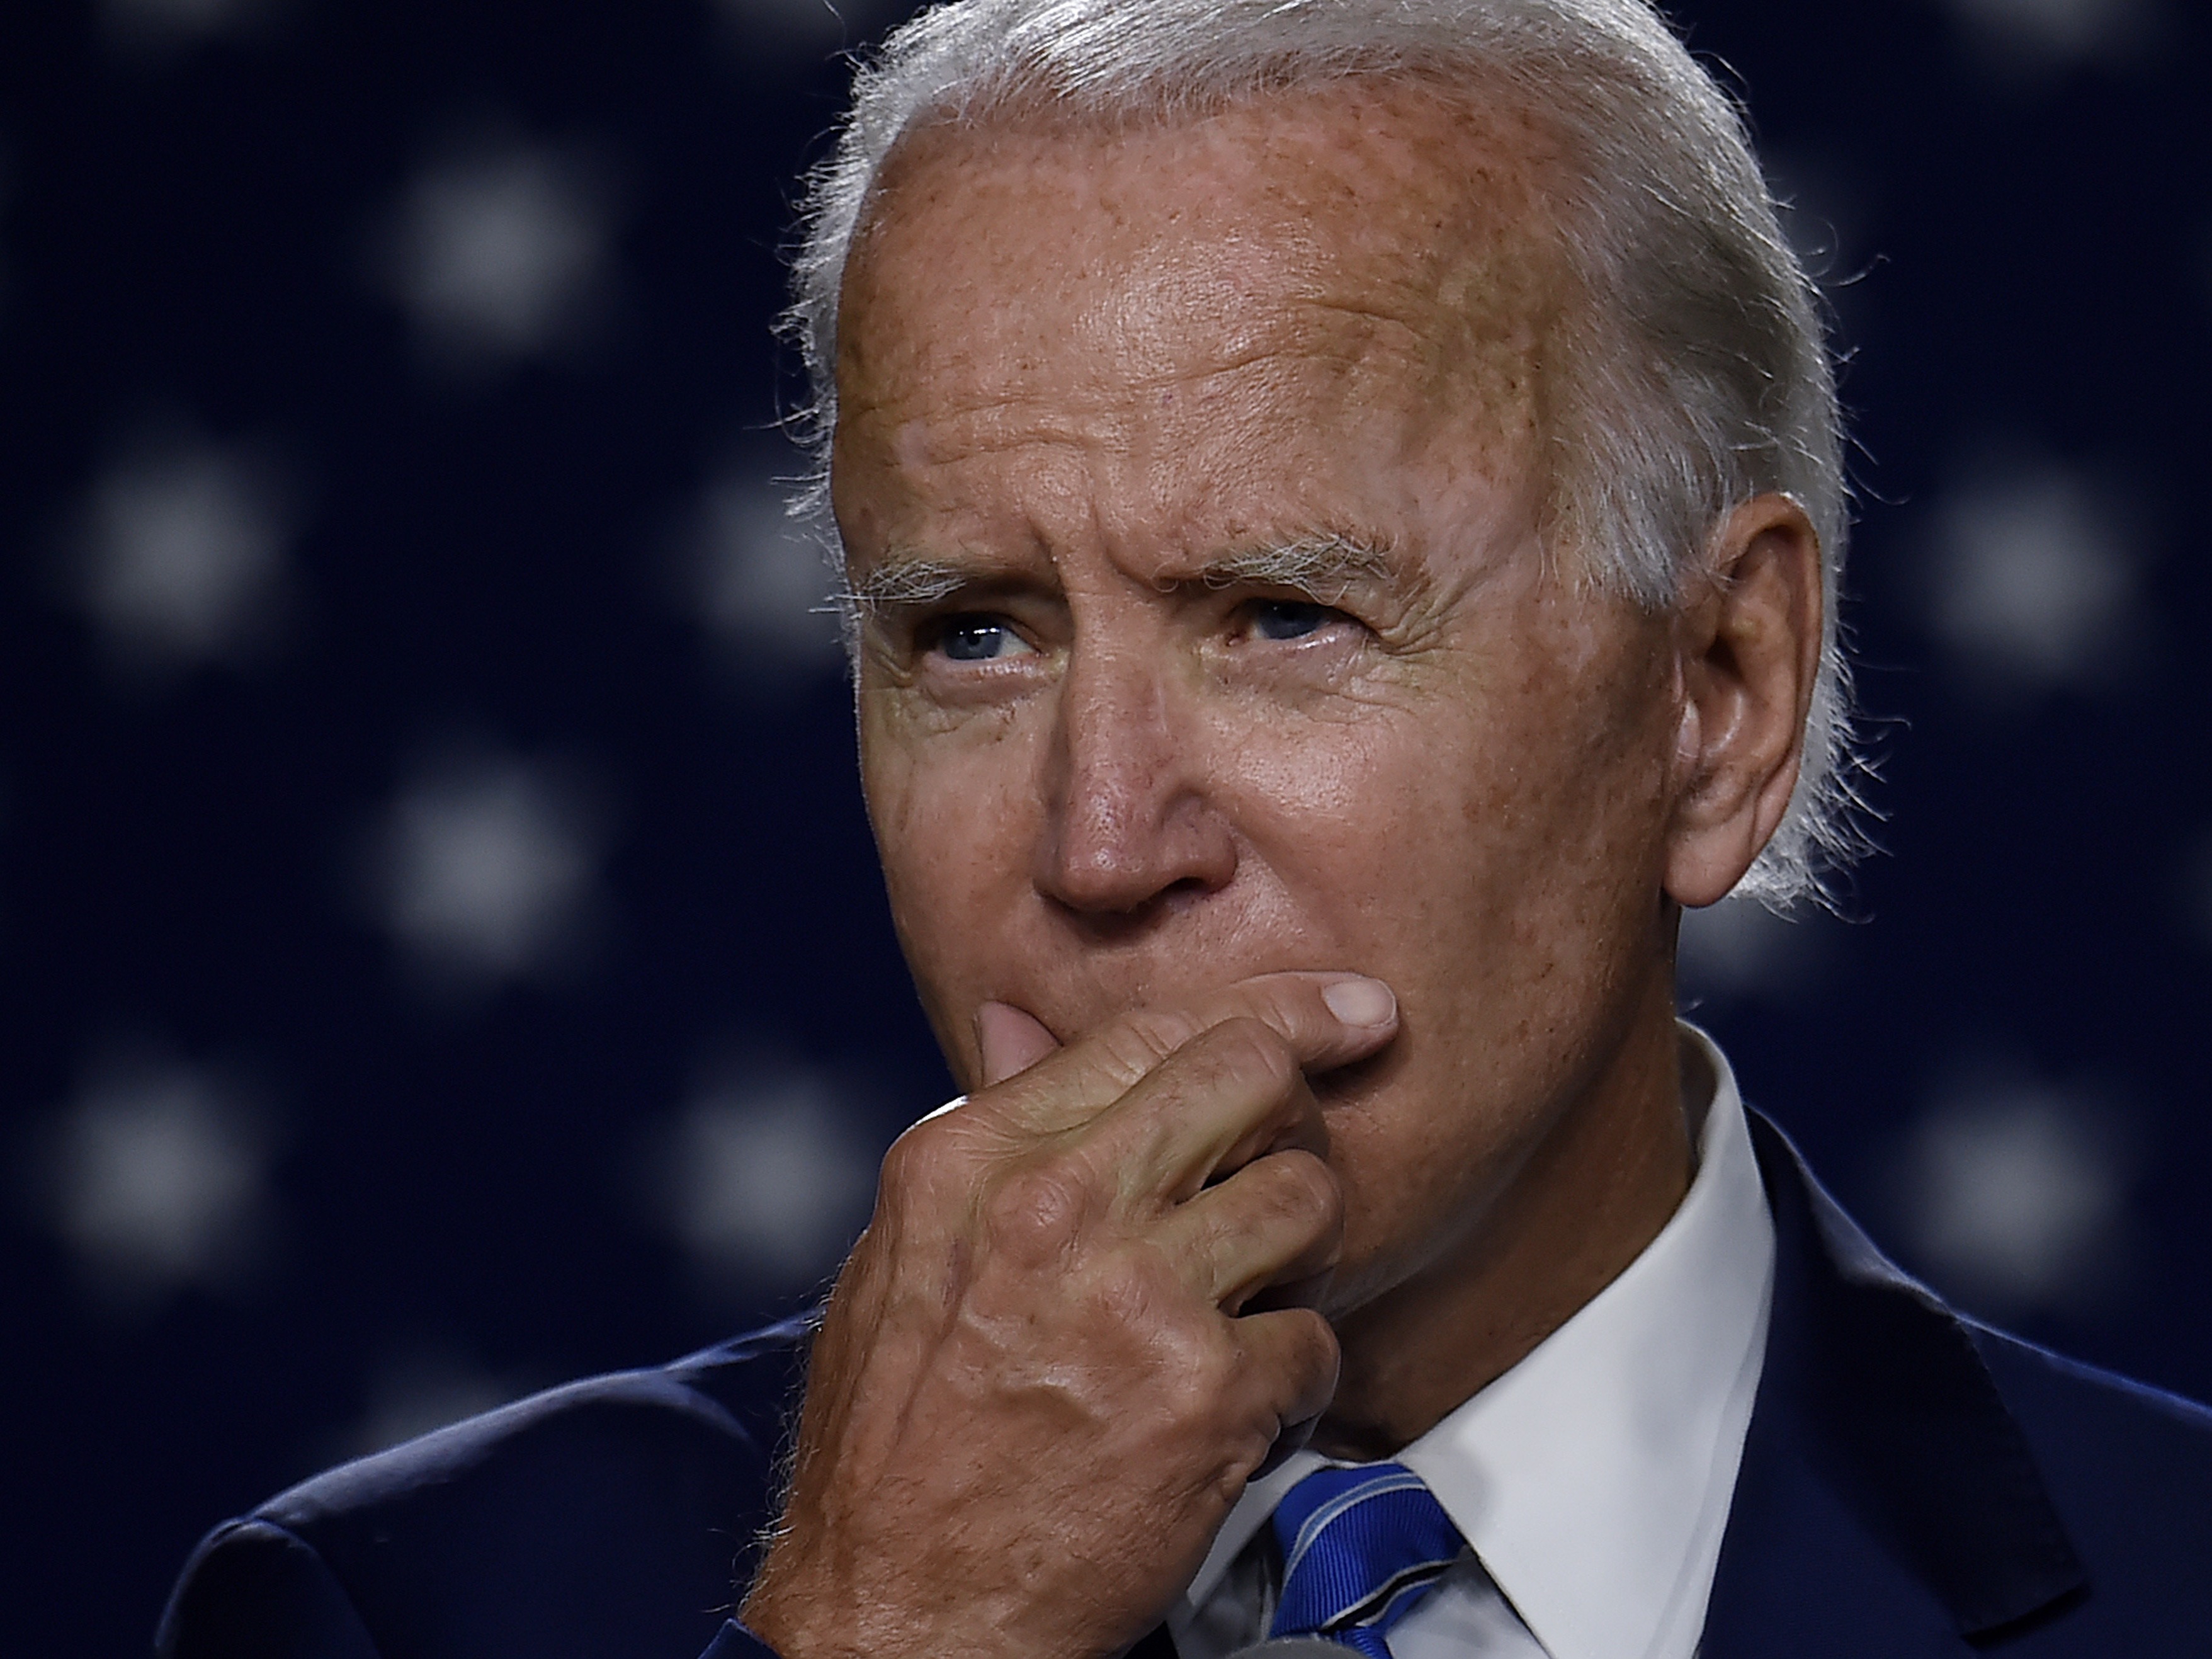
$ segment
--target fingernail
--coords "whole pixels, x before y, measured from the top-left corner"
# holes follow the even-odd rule
[[[1348,1025],[1372,1027],[1389,1023],[1396,1011],[1395,997],[1387,985],[1377,980],[1359,976],[1335,980],[1322,990],[1322,999],[1332,1013]]]

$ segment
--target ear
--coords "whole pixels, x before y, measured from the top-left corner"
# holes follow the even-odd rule
[[[1675,643],[1680,709],[1664,886],[1669,896],[1687,908],[1708,905],[1724,896],[1747,871],[1785,814],[1800,770],[1805,728],[1821,658],[1824,602],[1819,536],[1802,509],[1787,496],[1766,493],[1734,509],[1715,536],[1703,576],[1677,612]]]

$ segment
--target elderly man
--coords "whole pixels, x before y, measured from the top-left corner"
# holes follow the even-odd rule
[[[1729,103],[1639,0],[961,0],[909,24],[862,75],[841,149],[816,184],[796,312],[817,383],[825,482],[849,581],[865,785],[901,937],[943,1047],[969,1091],[892,1149],[873,1218],[822,1316],[652,1372],[580,1384],[319,1479],[213,1535],[181,1584],[162,1638],[170,1655],[781,1654],[784,1659],[1103,1659],[1131,1649],[1214,1659],[1268,1638],[1316,1637],[1378,1658],[1689,1659],[1692,1654],[2182,1653],[2212,1641],[2212,1418],[1964,1322],[1887,1266],[1738,1095],[1724,1058],[1674,1016],[1673,946],[1682,906],[1803,895],[1844,836],[1844,688],[1832,617],[1843,523],[1833,397],[1814,307]],[[811,1338],[788,1477],[769,1459]],[[771,1515],[756,1575],[732,1589],[729,1564]]]

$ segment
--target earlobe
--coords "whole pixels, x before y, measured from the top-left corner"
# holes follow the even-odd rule
[[[1778,826],[1795,787],[1821,651],[1823,604],[1819,537],[1801,507],[1788,497],[1768,493],[1735,509],[1716,535],[1704,584],[1679,613],[1682,717],[1678,727],[1679,789],[1670,828],[1664,885],[1668,896],[1691,907],[1713,903],[1735,887]]]

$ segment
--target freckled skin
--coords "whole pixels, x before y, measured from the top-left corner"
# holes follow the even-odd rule
[[[847,286],[835,501],[857,572],[891,551],[984,558],[1005,570],[1042,650],[971,706],[873,640],[860,682],[864,772],[899,928],[941,1040],[973,1075],[971,1016],[984,999],[1012,1001],[1065,1038],[1122,1009],[1278,967],[1356,967],[1393,985],[1406,1018],[1394,1050],[1331,1101],[1332,1163],[1346,1185],[1347,1241],[1329,1306],[1342,1332],[1373,1324],[1379,1376],[1401,1323],[1368,1304],[1397,1289],[1437,1319],[1435,1278],[1477,1274],[1486,1354],[1452,1357],[1416,1404],[1376,1399],[1350,1346],[1336,1429],[1364,1441],[1457,1400],[1604,1282],[1669,1212],[1686,1181],[1660,871],[1673,729],[1667,625],[1564,578],[1540,553],[1534,521],[1549,252],[1528,229],[1529,167],[1436,105],[1386,113],[1356,99],[1325,127],[1257,110],[1100,140],[1048,130],[924,137],[890,176]],[[1393,547],[1406,567],[1396,590],[1346,596],[1359,625],[1284,652],[1224,644],[1231,595],[1160,589],[1182,566],[1218,548],[1322,528]],[[1502,1302],[1487,1272],[1501,1191],[1550,1138],[1605,1147],[1542,1229],[1555,1268]],[[1427,159],[1438,138],[1464,153],[1471,192]]]
[[[1596,590],[1541,536],[1552,430],[1545,369],[1565,304],[1541,187],[1561,163],[1533,123],[1408,84],[1348,82],[1107,132],[1025,119],[908,136],[888,168],[857,241],[843,291],[831,495],[857,585],[910,560],[962,573],[952,595],[880,609],[862,630],[859,712],[864,784],[902,947],[969,1103],[909,1132],[889,1160],[875,1219],[838,1284],[813,1361],[791,1500],[744,1614],[789,1659],[934,1651],[1106,1656],[1157,1620],[1283,1425],[1319,1412],[1316,1444],[1347,1456],[1387,1455],[1519,1358],[1631,1261],[1673,1212],[1691,1175],[1672,1005],[1677,906],[1713,901],[1747,869],[1787,806],[1820,647],[1818,543],[1794,503],[1765,496],[1731,514],[1678,609],[1658,616]],[[1372,551],[1310,592],[1208,576],[1225,558],[1334,538]],[[1370,975],[1396,996],[1382,1024],[1347,1027],[1289,969]]]

